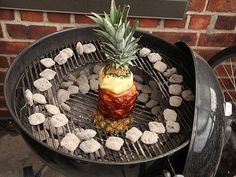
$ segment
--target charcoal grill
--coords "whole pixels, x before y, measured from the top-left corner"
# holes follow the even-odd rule
[[[93,129],[97,131],[97,141],[104,145],[107,138],[110,134],[98,129],[93,125],[92,116],[96,109],[96,103],[97,93],[92,91],[85,95],[81,94],[73,95],[66,103],[71,107],[71,111],[62,112],[69,118],[69,123],[63,127],[63,135],[54,134],[49,130],[49,134],[53,141],[53,146],[48,145],[48,138],[44,141],[40,135],[37,139],[36,136],[37,132],[42,131],[46,132],[45,124],[36,126],[30,126],[27,117],[36,111],[40,111],[47,115],[43,107],[34,105],[30,107],[25,104],[24,95],[24,91],[27,89],[34,91],[33,81],[39,78],[39,73],[44,69],[38,61],[42,58],[49,57],[53,58],[64,48],[69,47],[74,50],[75,55],[69,59],[67,63],[61,66],[57,65],[53,66],[53,70],[57,72],[56,76],[52,81],[53,87],[44,94],[50,104],[54,104],[60,107],[57,101],[56,93],[59,88],[62,81],[68,78],[69,74],[74,74],[85,67],[106,61],[106,57],[100,51],[100,41],[93,32],[94,26],[87,26],[78,28],[66,30],[52,34],[41,39],[25,49],[16,59],[7,73],[5,84],[5,94],[7,104],[12,115],[19,126],[24,138],[29,145],[42,159],[47,165],[68,176],[85,176],[96,171],[96,176],[104,176],[104,172],[108,174],[115,170],[120,168],[124,170],[128,166],[134,165],[142,169],[142,174],[139,170],[139,175],[144,175],[147,168],[143,169],[148,164],[168,158],[175,155],[180,149],[185,149],[186,156],[188,150],[188,154],[185,165],[182,161],[182,172],[184,171],[185,176],[193,176],[197,169],[194,165],[198,167],[204,167],[204,171],[197,176],[208,176],[215,173],[223,146],[224,134],[223,98],[216,80],[209,66],[197,54],[193,54],[186,44],[180,42],[175,46],[150,34],[138,31],[134,34],[142,37],[139,45],[147,47],[161,54],[165,63],[167,63],[168,68],[176,67],[179,73],[184,76],[184,87],[191,90],[195,93],[196,101],[191,103],[184,101],[182,106],[176,110],[178,114],[178,121],[182,130],[177,134],[164,134],[159,136],[160,141],[153,145],[146,145],[140,142],[132,144],[127,141],[119,152],[114,152],[105,148],[106,155],[103,157],[101,151],[91,154],[85,154],[77,148],[74,153],[70,153],[60,147],[57,150],[54,143],[55,139],[61,140],[67,132],[73,132],[76,127]],[[147,130],[147,123],[153,120],[164,121],[161,115],[162,111],[168,106],[168,100],[170,96],[168,92],[168,83],[166,78],[161,74],[154,70],[153,65],[146,59],[140,58],[133,62],[134,66],[132,69],[134,73],[142,74],[145,80],[155,80],[162,94],[161,106],[162,110],[157,117],[153,117],[149,110],[144,107],[141,103],[137,103],[133,115],[135,119],[134,126],[139,127],[142,131]],[[74,47],[78,41],[85,43],[93,43],[97,49],[95,53],[85,54],[78,56]],[[219,147],[213,150],[214,155],[210,155],[210,161],[208,161],[209,153],[216,144]],[[209,162],[212,164],[197,164],[200,162]],[[125,138],[122,132],[118,136]],[[208,77],[201,77],[207,75]]]

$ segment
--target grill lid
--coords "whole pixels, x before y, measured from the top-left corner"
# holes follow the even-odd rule
[[[179,42],[175,44],[187,54],[193,58],[195,70],[196,84],[196,89],[195,108],[194,119],[193,123],[192,134],[190,142],[188,155],[186,161],[184,172],[184,176],[193,176],[200,177],[204,176],[208,177],[212,176],[216,173],[220,159],[223,147],[224,138],[225,116],[224,118],[223,105],[224,101],[223,97],[218,81],[215,76],[212,69],[201,56],[191,50],[184,42]]]

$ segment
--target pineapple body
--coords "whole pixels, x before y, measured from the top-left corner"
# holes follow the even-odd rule
[[[137,96],[137,92],[136,87],[133,82],[133,76],[132,72],[128,69],[124,68],[120,69],[121,68],[115,68],[111,66],[109,66],[104,68],[100,71],[99,82],[99,91],[98,93],[99,97],[97,101],[97,105],[98,109],[103,116],[108,119],[113,120],[117,120],[128,117],[132,112],[135,106]]]
[[[133,85],[133,76],[132,72],[127,76],[119,76],[115,75],[107,74],[104,72],[104,68],[102,68],[99,75],[99,85],[100,89],[110,90],[108,91],[112,92],[116,94],[119,94],[126,91],[132,87]]]

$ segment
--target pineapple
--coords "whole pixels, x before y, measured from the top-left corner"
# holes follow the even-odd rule
[[[133,120],[131,114],[135,106],[137,95],[137,91],[133,81],[133,75],[129,67],[132,63],[131,61],[136,59],[136,53],[139,49],[138,46],[138,42],[141,38],[134,38],[133,35],[138,25],[138,21],[136,21],[131,25],[127,19],[130,7],[129,5],[120,6],[116,7],[114,0],[112,0],[111,2],[110,15],[104,13],[104,17],[101,16],[95,13],[92,13],[91,19],[95,21],[99,28],[100,29],[95,29],[96,34],[99,36],[102,41],[101,44],[102,52],[104,52],[108,60],[106,66],[101,69],[99,76],[99,88],[97,104],[98,109],[94,116],[94,121],[97,127],[101,128],[109,132],[118,132],[123,131],[129,128]]]

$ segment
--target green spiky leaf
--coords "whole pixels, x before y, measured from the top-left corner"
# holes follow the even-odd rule
[[[120,6],[116,6],[115,0],[111,0],[110,14],[104,13],[104,17],[101,16],[95,13],[92,13],[92,16],[89,16],[92,20],[96,22],[96,23],[100,29],[95,29],[96,34],[102,39],[101,46],[102,50],[109,61],[111,63],[116,67],[127,67],[133,63],[131,61],[137,59],[136,54],[139,49],[138,44],[140,37],[136,38],[133,37],[134,33],[138,26],[138,21],[136,21],[132,24],[127,20],[130,8],[129,5]]]

